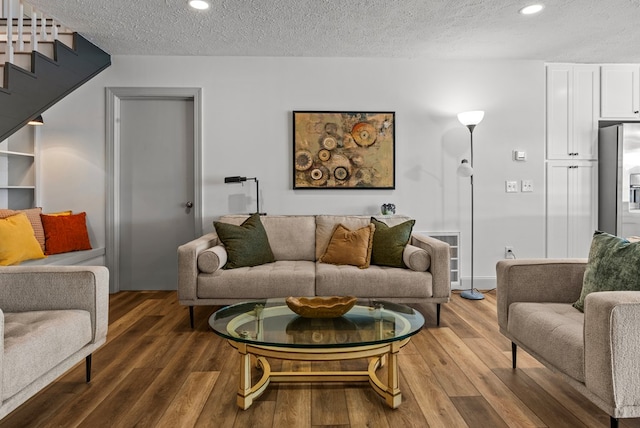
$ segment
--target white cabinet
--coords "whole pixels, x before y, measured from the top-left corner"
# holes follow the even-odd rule
[[[25,126],[5,140],[0,143],[0,208],[21,209],[36,207],[38,201],[36,183],[37,162],[36,157],[37,147],[35,126]]]
[[[622,64],[620,65],[603,65],[601,68],[601,117],[604,119],[640,119],[640,66],[631,64]]]
[[[600,70],[598,65],[568,64],[548,64],[546,70],[547,134],[546,138],[547,148],[547,159],[561,160],[568,159],[580,159],[593,160],[597,159],[598,122],[600,101]]]
[[[588,257],[589,250],[593,234],[597,227],[597,162],[589,161],[547,161],[547,226],[547,257],[552,258],[581,257]]]

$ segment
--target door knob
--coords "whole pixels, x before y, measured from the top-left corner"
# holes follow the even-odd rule
[[[185,206],[188,208],[192,208],[193,206],[193,202],[189,201],[187,202],[186,202]]]

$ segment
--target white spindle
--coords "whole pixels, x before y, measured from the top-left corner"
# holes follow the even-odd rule
[[[24,6],[21,2],[19,6],[18,25],[18,50],[22,52],[23,50],[24,52],[24,46],[23,25]]]
[[[31,31],[31,47],[33,51],[37,51],[38,47],[37,30],[37,12],[34,10],[32,10]]]
[[[12,5],[10,0],[8,3],[7,15],[6,20],[7,18],[7,44],[8,62],[12,63],[14,62],[13,41],[13,24]]]
[[[46,23],[46,19],[43,14],[43,16],[41,18],[41,39],[42,41],[46,41],[47,40]]]
[[[55,21],[53,19],[52,21],[52,28],[53,40],[57,40],[58,38],[58,27]]]

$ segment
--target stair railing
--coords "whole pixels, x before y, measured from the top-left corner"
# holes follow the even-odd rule
[[[48,17],[27,3],[21,0],[0,0],[2,17],[6,19],[6,33],[0,32],[0,37],[6,40],[7,44],[6,60],[11,63],[14,63],[14,57],[16,52],[25,52],[25,34],[29,36],[30,51],[38,51],[38,41],[51,41],[58,40],[59,28],[60,24],[56,22],[53,18]],[[31,31],[25,31],[25,17],[30,17],[29,27]],[[51,26],[51,30],[48,34],[47,27],[49,23]],[[13,22],[17,17],[17,23]]]

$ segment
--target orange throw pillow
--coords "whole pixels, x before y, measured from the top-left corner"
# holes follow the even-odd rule
[[[88,250],[92,248],[90,242],[86,225],[86,212],[77,214],[65,215],[41,215],[45,236],[45,254],[50,255],[73,251]]]
[[[337,225],[325,253],[318,261],[325,263],[341,265],[354,265],[361,269],[368,268],[370,264],[372,248],[372,244],[375,227],[371,222],[369,225],[354,231],[350,230],[341,224]]]

